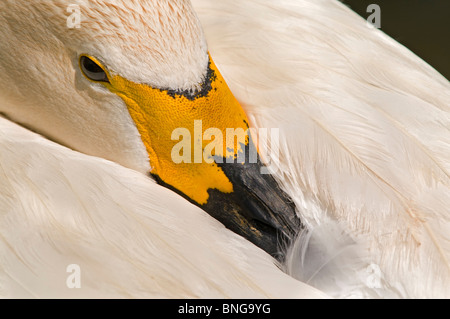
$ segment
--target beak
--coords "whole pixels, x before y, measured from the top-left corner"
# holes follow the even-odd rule
[[[208,201],[200,205],[182,192],[161,180],[158,175],[153,175],[159,184],[171,189],[203,209],[229,229],[247,239],[279,260],[283,260],[283,246],[293,240],[295,236],[303,227],[296,213],[293,201],[280,187],[272,175],[262,173],[264,165],[258,157],[256,161],[249,160],[250,148],[255,147],[251,138],[245,149],[245,162],[235,162],[220,160],[218,165],[222,170],[233,186],[233,192],[225,193],[216,189],[210,189]]]
[[[262,174],[262,164],[258,156],[251,162],[250,154],[256,147],[249,133],[249,122],[243,109],[231,92],[216,66],[210,57],[205,79],[198,92],[157,89],[145,84],[134,83],[118,75],[113,75],[107,71],[109,81],[103,85],[123,99],[146,147],[152,169],[150,173],[159,183],[173,190],[207,212],[231,230],[244,237],[275,257],[282,258],[279,254],[280,244],[290,240],[302,226],[296,214],[294,204],[287,194],[281,190],[277,183],[271,175]],[[228,134],[235,131],[244,132],[245,137]],[[244,161],[236,161],[240,154],[245,154]]]

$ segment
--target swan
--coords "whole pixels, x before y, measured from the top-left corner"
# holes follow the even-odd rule
[[[369,28],[361,18],[337,1],[284,0],[274,3],[266,0],[184,1],[72,1],[81,7],[81,28],[67,28],[67,3],[63,1],[36,1],[31,4],[8,0],[0,3],[0,111],[6,119],[0,119],[0,137],[1,272],[0,291],[5,296],[256,297],[302,297],[347,296],[352,285],[348,273],[339,277],[337,272],[351,264],[350,271],[376,269],[377,285],[364,281],[371,294],[383,291],[399,297],[449,297],[450,278],[448,209],[449,197],[449,82],[423,61],[378,30]],[[279,158],[272,163],[273,175],[258,175],[256,189],[240,188],[243,174],[250,170],[233,167],[239,178],[233,180],[225,165],[201,164],[196,169],[175,167],[169,159],[168,135],[157,134],[185,126],[190,127],[199,113],[208,127],[273,128],[280,129]],[[276,256],[278,236],[292,237],[292,230],[304,229],[278,263],[262,250]],[[69,264],[79,264],[83,274],[82,289],[68,289],[65,281]],[[276,197],[261,197],[257,210],[244,206],[234,188],[254,197],[259,188]],[[353,266],[347,259],[355,246],[362,265]],[[234,234],[201,211],[200,207],[245,238]],[[219,157],[236,156],[238,148],[216,152]],[[230,214],[236,207],[245,211],[244,217]],[[347,236],[352,244],[334,245]],[[220,113],[218,104],[227,105],[227,113]],[[272,147],[260,140],[259,150]],[[273,214],[278,204],[285,214]],[[151,172],[158,184],[144,174]],[[337,232],[330,231],[329,225],[337,225]]]
[[[239,177],[228,179],[214,162],[197,165],[197,170],[184,166],[176,167],[165,157],[170,148],[164,148],[164,126],[157,130],[154,125],[166,123],[169,131],[178,126],[189,125],[189,112],[193,107],[203,112],[191,117],[219,127],[248,126],[245,113],[232,95],[208,54],[200,25],[188,1],[153,1],[138,3],[102,1],[83,1],[77,2],[92,18],[82,22],[87,28],[71,29],[66,26],[67,1],[39,1],[31,3],[8,1],[1,4],[2,45],[1,68],[2,73],[1,111],[5,118],[0,120],[2,185],[1,190],[1,294],[5,297],[69,298],[73,297],[228,298],[270,298],[281,297],[324,298],[325,294],[284,274],[271,257],[242,237],[235,237],[223,226],[204,216],[198,205],[208,211],[220,204],[223,212],[243,204],[231,191],[236,188],[250,195],[252,190],[235,184]],[[267,225],[255,230],[251,221],[236,216],[240,226],[260,246],[274,252],[273,242],[280,234]],[[292,219],[296,218],[293,207],[275,196],[277,192],[285,196],[271,176],[247,178],[247,182],[262,180],[274,193],[259,195],[288,208]],[[154,123],[143,123],[136,107],[147,103],[162,106],[150,119]],[[185,196],[189,201],[180,198],[167,188],[159,186],[148,175],[150,171],[156,180]],[[112,38],[104,37],[108,32],[99,30],[106,21],[111,22]],[[115,57],[109,53],[118,44],[126,49]],[[154,21],[142,20],[144,12],[151,13]],[[129,30],[139,26],[143,33],[132,35]],[[20,72],[27,74],[27,81],[17,81]],[[126,62],[121,55],[142,61]],[[180,113],[180,102],[186,106],[186,113]],[[142,71],[142,62],[148,66],[148,74]],[[214,186],[220,193],[205,192]],[[79,280],[70,271],[81,271]],[[81,151],[86,155],[75,153],[64,146]],[[124,166],[119,166],[100,158],[112,160]],[[169,112],[181,121],[170,120]],[[161,64],[159,69],[150,68],[152,64]],[[129,76],[113,71],[123,69]],[[155,81],[153,86],[139,83]],[[119,63],[113,67],[109,58]],[[177,40],[181,33],[185,41]],[[27,131],[13,123],[20,123]],[[147,43],[138,49],[138,43]]]
[[[1,268],[0,295],[5,298],[255,298],[329,298],[324,293],[290,277],[280,270],[269,255],[240,236],[236,235],[198,208],[171,191],[160,186],[143,174],[103,159],[84,155],[49,141],[7,120],[0,118],[1,206]],[[71,274],[69,267],[74,265],[80,268],[80,286],[69,289]]]

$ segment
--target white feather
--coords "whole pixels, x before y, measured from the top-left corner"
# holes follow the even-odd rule
[[[0,117],[0,281],[0,293],[1,297],[66,298],[304,298],[320,298],[326,296],[317,290],[289,277],[276,267],[271,257],[251,243],[229,231],[204,212],[169,190],[158,185],[146,176],[102,159],[86,156],[53,143]],[[69,289],[66,282],[70,274],[65,271],[71,263],[81,266],[81,289]]]
[[[281,128],[280,156],[275,176],[295,201],[300,216],[311,231],[302,233],[290,248],[285,271],[335,297],[450,297],[450,220],[448,206],[450,202],[450,86],[447,80],[409,51],[379,31],[368,27],[364,21],[336,0],[192,0],[204,28],[212,57],[256,127]],[[322,297],[322,293],[283,274],[266,254],[228,231],[200,210],[142,175],[107,161],[72,152],[0,118],[0,292],[1,296],[61,297]],[[123,114],[121,101],[82,84],[80,72],[72,65],[78,54],[73,48],[65,56],[59,49],[68,43],[76,46],[64,32],[49,36],[49,42],[35,41],[32,30],[22,30],[28,38],[24,43],[2,31],[0,59],[1,81],[0,111],[58,140],[63,140],[84,152],[108,158],[113,155],[122,164],[143,171],[148,168],[143,155],[143,146],[130,119]],[[50,61],[59,67],[47,70],[55,76],[38,82],[40,71],[34,68],[27,79],[22,72],[32,42],[34,66]],[[69,290],[65,284],[67,264],[80,263],[83,272],[82,290]],[[21,12],[9,15],[2,11],[0,20],[10,29]],[[167,71],[167,65],[159,65],[164,71],[163,81],[183,83],[183,79]],[[67,85],[66,95],[47,95],[52,85]],[[187,65],[182,58],[173,65],[184,65],[176,70],[179,76]],[[100,100],[114,108],[92,108]],[[115,148],[125,149],[124,155],[112,154]],[[6,49],[24,47],[13,55]],[[200,68],[195,68],[191,78],[197,78]],[[102,141],[102,133],[114,138]],[[75,78],[76,88],[70,85],[69,79]],[[198,48],[202,48],[203,40],[197,39]]]
[[[404,297],[450,297],[450,216],[448,206],[450,202],[450,83],[415,55],[378,30],[368,27],[366,22],[336,0],[283,0],[279,1],[257,0],[240,1],[236,0],[215,1],[193,0],[194,5],[204,26],[210,50],[232,90],[244,106],[257,127],[281,128],[280,160],[277,178],[296,202],[301,216],[311,229],[329,219],[338,221],[354,241],[368,245],[368,263],[380,266],[387,283],[404,286]]]

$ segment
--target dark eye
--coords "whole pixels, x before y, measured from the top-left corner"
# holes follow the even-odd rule
[[[109,82],[109,80],[105,71],[94,61],[90,58],[86,56],[81,56],[80,59],[80,64],[82,71],[86,77],[93,81],[104,82]]]

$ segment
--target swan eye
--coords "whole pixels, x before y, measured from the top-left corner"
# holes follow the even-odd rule
[[[84,55],[80,57],[80,66],[83,73],[87,78],[93,81],[100,82],[109,82],[108,76],[104,70],[97,62],[92,59]]]

